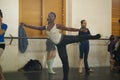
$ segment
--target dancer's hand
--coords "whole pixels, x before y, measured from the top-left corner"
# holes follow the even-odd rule
[[[20,24],[20,27],[26,26],[25,25],[22,21]]]

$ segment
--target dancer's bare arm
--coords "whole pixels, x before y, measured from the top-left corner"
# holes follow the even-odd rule
[[[57,28],[62,30],[75,32],[79,32],[80,30],[81,29],[71,28],[67,27],[57,24]]]
[[[1,25],[3,24],[0,22],[0,35],[4,34],[6,30],[2,29]]]
[[[25,26],[25,27],[37,30],[45,30],[46,29],[45,26],[37,26],[39,27],[35,26],[26,24],[25,23],[21,23],[21,25]]]

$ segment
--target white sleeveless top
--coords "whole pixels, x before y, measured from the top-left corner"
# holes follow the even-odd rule
[[[56,23],[50,31],[47,30],[47,25],[46,28],[47,34],[49,39],[51,40],[56,44],[58,44],[60,42],[62,34],[61,34],[59,29],[57,29]]]

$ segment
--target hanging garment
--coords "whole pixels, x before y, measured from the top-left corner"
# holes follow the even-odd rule
[[[28,45],[28,41],[27,38],[20,38],[18,40],[18,44],[19,50],[22,54],[23,53],[26,51]],[[21,24],[19,27],[18,37],[27,37],[26,33],[23,27],[22,26]]]

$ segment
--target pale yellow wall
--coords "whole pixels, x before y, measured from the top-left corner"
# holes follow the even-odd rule
[[[72,27],[79,28],[80,26],[79,22],[80,22],[81,19],[86,19],[88,22],[88,27],[93,34],[98,33],[98,32],[104,34],[104,36],[109,36],[111,32],[111,0],[88,0],[67,0],[67,5],[66,3],[67,11],[66,22],[67,26]],[[45,40],[29,40],[29,43],[27,51],[23,54],[18,51],[18,44],[17,40],[13,40],[13,41],[12,45],[8,45],[10,40],[6,40],[6,48],[3,55],[2,56],[0,61],[4,71],[16,71],[31,59],[38,59],[42,64],[44,68],[47,68],[46,63],[46,53],[47,55],[45,48],[46,48],[45,44]],[[3,11],[4,15],[4,22],[8,24],[9,28],[8,28],[6,36],[7,36],[10,34],[17,36],[18,28],[18,15],[19,11],[18,4],[18,0],[0,0],[0,7]],[[106,46],[107,41],[90,41],[91,46],[90,50],[89,61],[90,66],[109,66],[109,55],[107,52],[107,44]],[[67,48],[69,59],[70,67],[78,67],[79,59],[79,50],[78,43],[74,44],[72,44],[67,46]],[[62,65],[58,55],[58,53],[56,59],[55,57],[54,67],[61,67]],[[72,33],[68,32],[66,33],[69,34],[74,34]],[[73,33],[76,34],[78,33]]]
[[[84,19],[87,20],[88,26],[87,26],[90,30],[91,34],[101,33],[99,34],[101,34],[103,38],[107,38],[111,35],[111,31],[112,25],[111,25],[112,5],[112,0],[72,0],[72,9],[69,10],[72,10],[68,12],[72,12],[72,16],[67,16],[73,21],[68,20],[67,22],[71,24],[71,27],[78,28],[80,28],[80,21]],[[88,60],[90,65],[93,66],[109,66],[109,55],[107,51],[107,41],[90,41],[90,51],[89,58]],[[70,65],[77,68],[79,61],[78,55],[79,57],[79,49],[78,44],[74,44],[74,53],[78,53],[76,54],[74,54],[74,59],[77,59],[75,60],[74,61],[74,65]],[[73,33],[68,33],[71,34],[79,34],[77,33],[71,32]],[[73,56],[72,54],[71,56]]]
[[[8,23],[8,29],[6,35],[6,36],[10,36],[8,35],[11,34],[14,36],[18,36],[18,16],[19,18],[18,13],[19,13],[18,10],[19,12],[18,8],[19,10],[18,5],[18,0],[0,0],[0,9],[2,10],[4,18],[3,16],[3,23],[4,21],[7,25]]]
[[[88,28],[90,29],[91,33],[95,34],[96,33],[100,33],[104,36],[102,37],[110,36],[111,32],[111,17],[112,13],[111,12],[112,8],[111,10],[112,6],[112,0],[72,0],[72,26],[78,28],[80,27],[80,20],[84,19],[87,20],[88,24]]]

